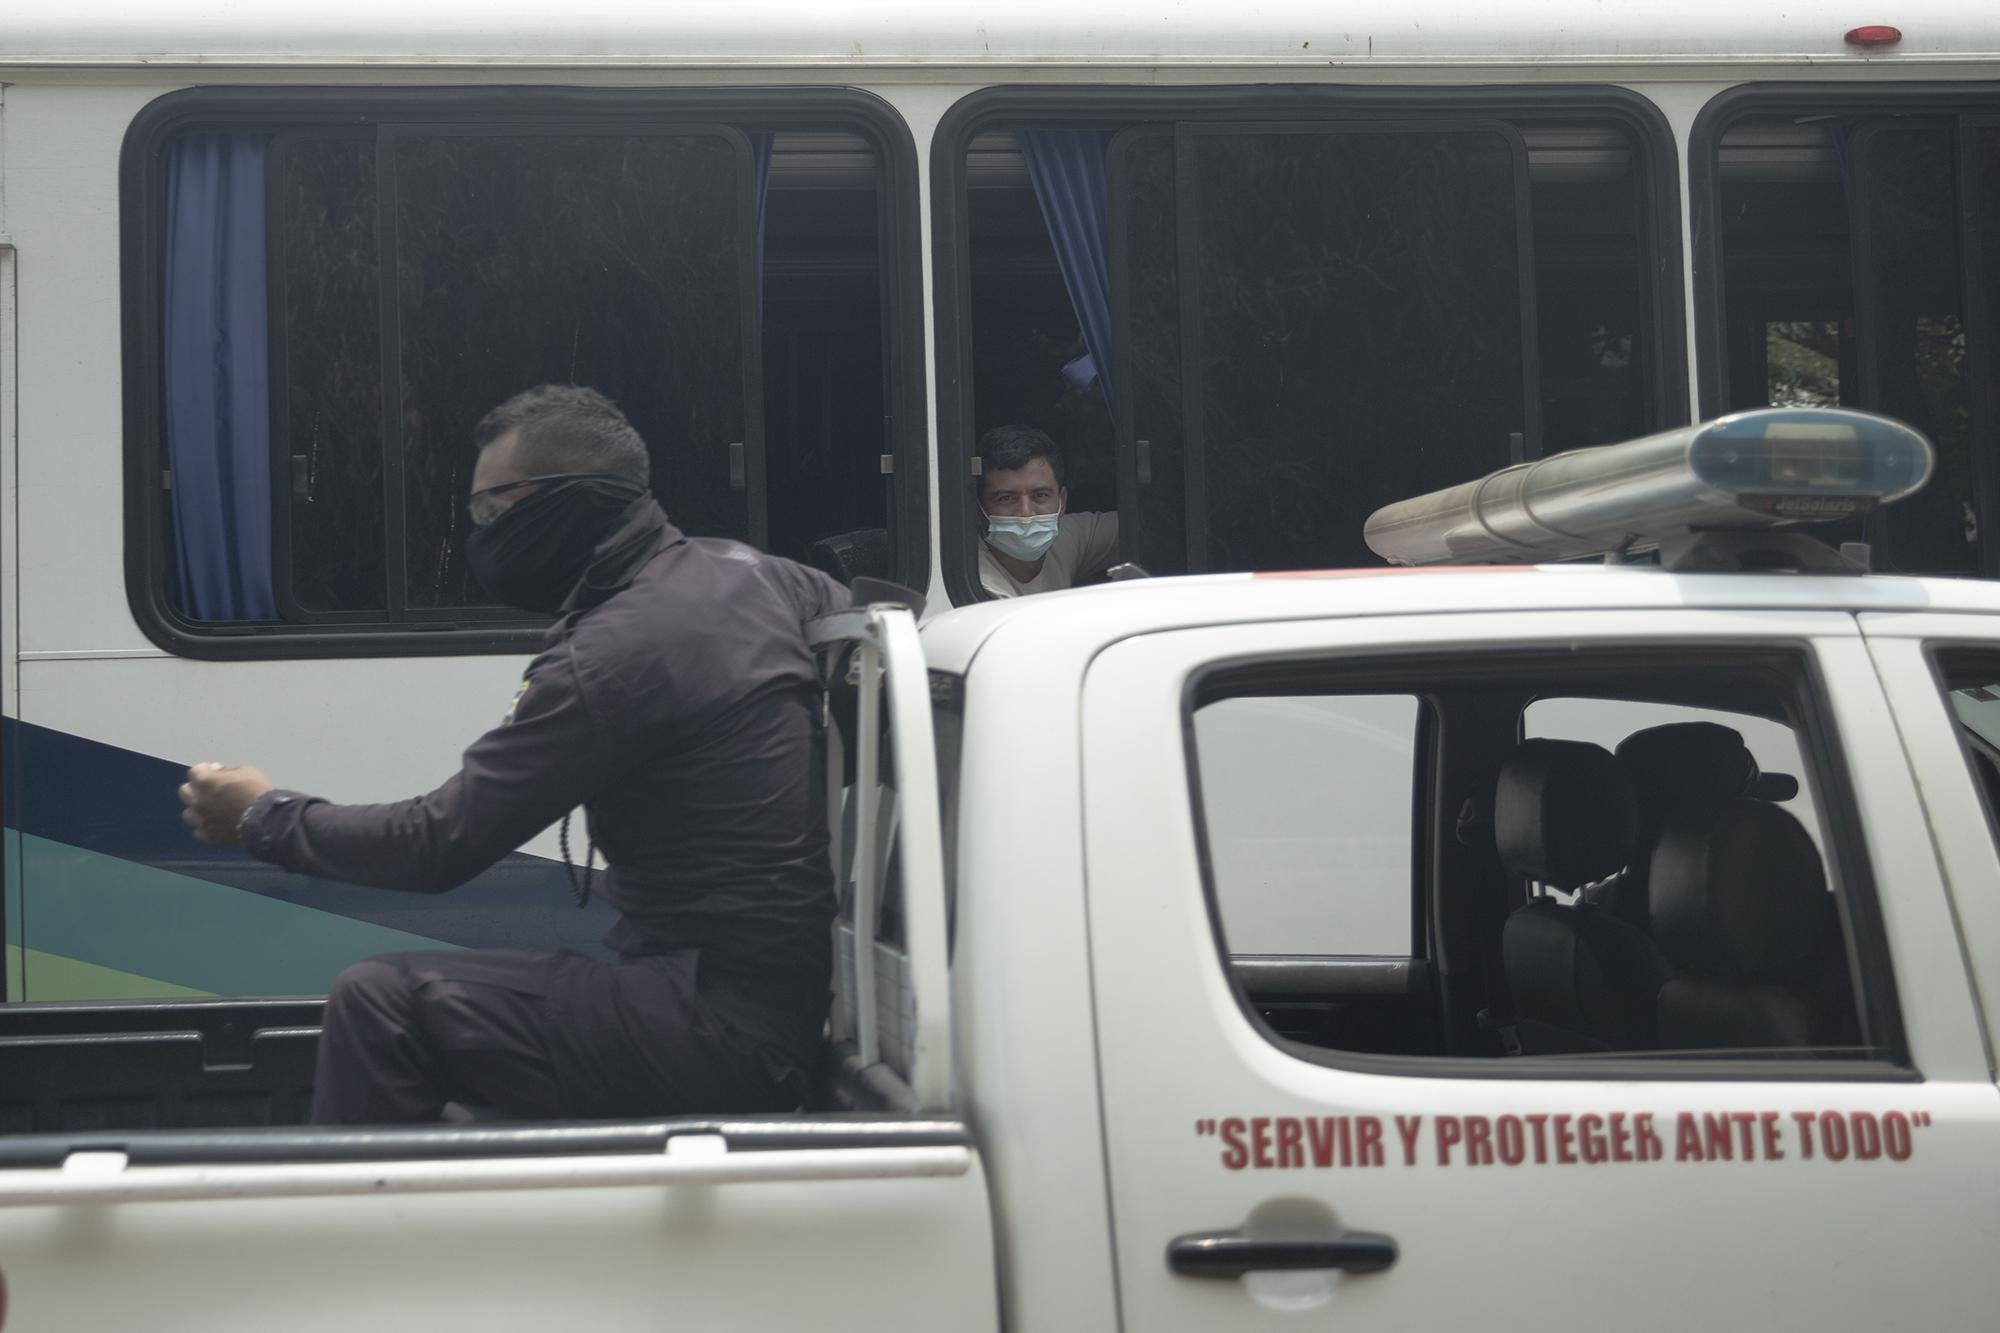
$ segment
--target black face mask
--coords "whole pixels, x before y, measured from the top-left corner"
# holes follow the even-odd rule
[[[605,475],[558,482],[514,504],[490,524],[473,530],[466,541],[466,556],[472,572],[487,592],[505,604],[550,615],[560,610],[585,573],[599,544],[610,536],[634,501],[647,494],[640,484]]]

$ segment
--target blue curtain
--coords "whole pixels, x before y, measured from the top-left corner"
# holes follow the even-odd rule
[[[1088,384],[1093,375],[1102,388],[1108,408],[1115,409],[1109,288],[1106,155],[1108,136],[1100,131],[1019,130],[1014,133],[1058,259],[1088,354],[1064,367],[1064,373],[1077,383]]]
[[[165,280],[165,344],[166,438],[180,610],[198,621],[274,620],[270,416],[265,232],[264,147],[258,135],[193,134],[179,143],[169,159]]]

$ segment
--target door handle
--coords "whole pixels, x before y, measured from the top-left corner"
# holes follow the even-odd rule
[[[729,481],[732,489],[739,491],[746,489],[747,479],[746,446],[741,442],[732,442],[727,446],[728,450]]]
[[[1197,1233],[1174,1238],[1166,1248],[1169,1269],[1182,1276],[1232,1280],[1252,1271],[1337,1269],[1356,1274],[1382,1271],[1392,1266],[1398,1255],[1396,1241],[1384,1234],[1348,1230],[1331,1239],[1277,1239],[1249,1237],[1238,1232]]]

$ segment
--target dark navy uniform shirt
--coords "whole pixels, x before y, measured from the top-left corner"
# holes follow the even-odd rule
[[[605,891],[620,915],[605,941],[627,958],[698,951],[701,991],[732,1024],[803,1059],[825,1016],[830,978],[833,895],[829,870],[816,665],[801,631],[805,622],[849,605],[848,590],[821,573],[735,542],[685,537],[647,502],[646,520],[658,533],[605,588],[596,568],[586,585],[604,600],[556,621],[507,721],[470,745],[459,772],[430,794],[391,804],[343,806],[284,790],[268,793],[245,815],[243,845],[258,858],[325,878],[396,889],[440,892],[466,881],[580,804],[607,863]]]

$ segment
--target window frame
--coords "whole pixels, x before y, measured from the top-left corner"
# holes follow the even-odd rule
[[[1682,258],[1680,162],[1672,127],[1656,104],[1636,91],[1612,86],[1462,88],[1241,85],[1189,88],[1042,87],[985,88],[954,103],[940,120],[931,145],[932,259],[936,331],[940,571],[949,599],[958,606],[989,599],[980,584],[970,479],[978,425],[973,420],[970,225],[966,155],[974,137],[984,131],[1013,127],[1126,130],[1136,122],[1185,120],[1213,123],[1328,121],[1423,123],[1499,118],[1518,129],[1532,122],[1601,118],[1629,131],[1638,159],[1634,172],[1649,249],[1644,256],[1653,354],[1644,365],[1658,430],[1687,423],[1690,403]],[[1130,460],[1119,459],[1115,470],[1121,481]],[[1539,385],[1534,385],[1529,400],[1539,405]]]
[[[455,88],[189,88],[154,99],[135,116],[125,135],[120,161],[125,567],[126,601],[148,640],[172,654],[206,661],[530,653],[540,650],[548,622],[490,608],[450,608],[399,622],[340,613],[276,625],[196,621],[177,610],[170,593],[171,523],[165,489],[162,304],[166,163],[163,148],[173,135],[196,129],[308,132],[447,123],[454,133],[630,131],[719,123],[736,132],[830,126],[860,135],[877,154],[877,241],[886,422],[880,452],[893,461],[893,493],[889,511],[897,580],[918,585],[928,581],[930,476],[925,386],[918,171],[914,141],[904,120],[887,102],[861,89],[777,87],[598,89],[567,87]],[[288,467],[272,477],[274,567],[290,503]],[[748,488],[762,481],[752,457]]]
[[[1211,936],[1241,1015],[1264,1040],[1291,1057],[1322,1067],[1382,1075],[1416,1077],[1668,1082],[1922,1082],[1910,1054],[1879,896],[1861,827],[1853,783],[1834,725],[1829,691],[1811,642],[1784,638],[1742,640],[1693,647],[1657,639],[1618,637],[1592,641],[1572,653],[1541,647],[1449,646],[1414,652],[1409,646],[1215,660],[1189,675],[1182,696],[1182,723],[1189,805]],[[1384,1055],[1311,1046],[1284,1038],[1266,1023],[1229,969],[1208,842],[1193,728],[1194,710],[1231,692],[1214,681],[1265,672],[1338,694],[1413,693],[1429,702],[1443,686],[1459,687],[1485,681],[1516,683],[1538,666],[1563,672],[1558,689],[1613,671],[1670,673],[1687,669],[1768,675],[1797,717],[1788,720],[1799,739],[1803,783],[1809,783],[1825,825],[1827,870],[1837,895],[1863,1039],[1880,1053],[1872,1058],[1634,1055],[1615,1053],[1584,1058],[1542,1056]],[[1415,896],[1427,900],[1435,891],[1436,865],[1426,854]],[[1429,816],[1416,832],[1425,839],[1438,824],[1439,796],[1433,782]],[[1419,761],[1419,773],[1435,775],[1445,757],[1434,739],[1428,764]],[[1450,719],[1438,719],[1434,736],[1450,732]],[[1520,711],[1543,692],[1526,693]]]
[[[1961,309],[1965,328],[1969,431],[1976,443],[1981,426],[2000,434],[2000,404],[1993,389],[1993,372],[1978,373],[2000,356],[2000,348],[1985,346],[1994,313],[1987,310],[1980,258],[1973,143],[1979,130],[2000,128],[2000,85],[1959,81],[1932,83],[1758,83],[1729,88],[1704,104],[1693,121],[1688,140],[1688,182],[1697,401],[1703,420],[1722,415],[1729,401],[1728,310],[1723,248],[1721,150],[1723,137],[1742,119],[1785,114],[1820,115],[1842,112],[1944,118],[1956,122],[1954,190],[1958,200],[1957,239],[1959,244]],[[1981,457],[1975,447],[1969,484],[1983,534],[2000,524],[2000,460]],[[2000,577],[2000,540],[1981,539],[1977,577]],[[1856,318],[1858,339],[1868,285],[1857,262]],[[1863,350],[1857,365],[1864,392],[1873,392],[1871,357]]]

